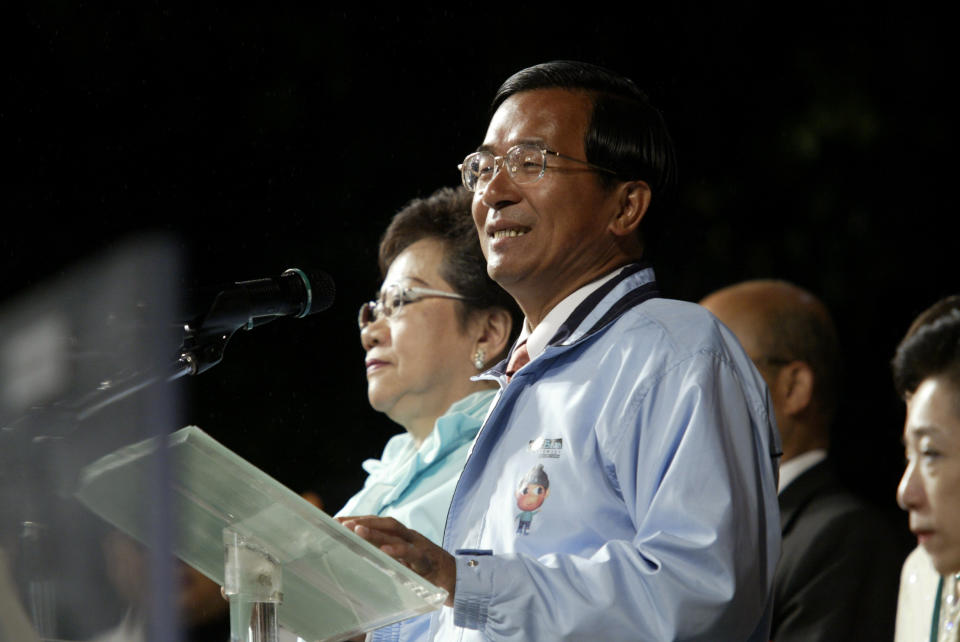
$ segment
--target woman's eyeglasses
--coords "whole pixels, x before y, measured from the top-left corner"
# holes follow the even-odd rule
[[[361,305],[358,316],[358,322],[360,330],[382,318],[388,318],[398,311],[406,304],[416,302],[425,298],[436,297],[464,300],[468,298],[459,294],[426,288],[414,287],[405,287],[398,284],[394,284],[387,287],[381,294],[378,300],[370,301]]]

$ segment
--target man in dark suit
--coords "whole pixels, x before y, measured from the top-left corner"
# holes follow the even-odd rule
[[[902,551],[891,524],[878,511],[840,485],[828,456],[830,426],[837,406],[839,383],[839,350],[836,330],[826,306],[810,293],[784,281],[759,280],[740,283],[715,292],[701,302],[735,333],[769,387],[782,442],[779,495],[783,541],[774,583],[774,610],[771,637],[776,642],[811,641],[892,640]]]

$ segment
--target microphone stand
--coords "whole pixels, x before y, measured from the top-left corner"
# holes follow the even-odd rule
[[[97,392],[101,398],[90,402],[77,413],[77,419],[82,421],[105,407],[129,396],[159,381],[171,382],[187,375],[195,376],[208,370],[222,361],[227,344],[236,332],[255,328],[283,316],[289,316],[289,311],[282,310],[257,316],[249,316],[252,303],[249,290],[227,290],[217,295],[209,311],[203,318],[184,324],[184,337],[177,360],[159,373],[149,372],[135,376],[118,389],[109,382],[102,383]]]

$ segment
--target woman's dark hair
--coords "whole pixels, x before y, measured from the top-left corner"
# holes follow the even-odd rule
[[[945,377],[960,391],[960,295],[953,295],[940,300],[920,314],[911,325],[907,333],[897,348],[892,364],[894,384],[899,395],[904,399],[914,392],[921,382],[931,377]]]
[[[486,262],[481,250],[477,231],[471,215],[472,194],[462,187],[456,188],[444,187],[425,198],[414,198],[395,215],[383,235],[379,249],[379,265],[381,277],[385,277],[392,262],[409,246],[423,239],[437,239],[444,244],[444,255],[440,270],[441,277],[450,284],[457,293],[468,298],[457,302],[460,321],[464,328],[473,312],[496,307],[505,309],[511,316],[512,330],[508,348],[518,334],[522,319],[515,301],[488,276]]]

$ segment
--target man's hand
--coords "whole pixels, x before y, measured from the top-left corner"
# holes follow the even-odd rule
[[[395,519],[372,516],[336,517],[341,524],[432,583],[448,591],[447,606],[453,606],[456,581],[456,565],[454,557],[419,533],[407,528]]]

